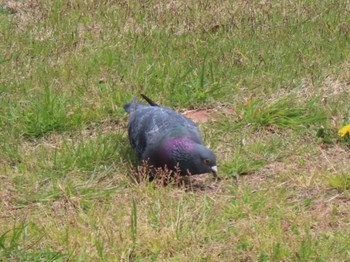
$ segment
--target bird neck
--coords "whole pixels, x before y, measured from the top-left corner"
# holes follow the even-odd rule
[[[196,143],[188,137],[172,137],[174,138],[170,138],[163,142],[163,149],[165,152],[169,152],[172,154],[176,154],[182,152],[189,152],[193,151],[196,145]]]

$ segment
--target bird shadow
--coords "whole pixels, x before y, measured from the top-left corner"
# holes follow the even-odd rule
[[[180,169],[171,170],[166,167],[162,168],[154,168],[150,166],[145,162],[144,162],[135,169],[129,171],[129,176],[132,182],[136,184],[143,184],[152,183],[155,187],[159,188],[166,187],[172,187],[182,189],[187,192],[208,191],[206,190],[214,191],[218,191],[219,186],[222,179],[220,178],[214,178],[210,180],[207,175],[188,175],[186,176],[180,175]]]
[[[221,190],[221,181],[224,181],[220,178],[208,178],[207,174],[203,175],[197,176],[186,176],[182,178],[182,184],[179,186],[182,188],[186,191],[191,192],[214,191],[216,192]]]

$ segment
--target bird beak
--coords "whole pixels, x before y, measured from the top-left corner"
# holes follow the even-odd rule
[[[218,176],[218,171],[217,166],[212,166],[211,169],[214,177],[217,178]]]

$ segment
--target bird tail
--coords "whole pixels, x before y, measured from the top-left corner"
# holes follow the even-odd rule
[[[142,98],[143,98],[152,106],[159,106],[159,105],[145,95],[143,94],[141,94]]]
[[[124,108],[126,112],[131,113],[135,111],[137,106],[137,100],[135,96],[134,96],[132,101],[129,103],[124,105],[123,108]]]

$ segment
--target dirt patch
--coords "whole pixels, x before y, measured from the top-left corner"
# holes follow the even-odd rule
[[[209,121],[214,121],[221,115],[230,115],[234,113],[234,109],[230,107],[226,106],[220,106],[216,109],[203,109],[189,110],[182,113],[182,114],[191,119],[195,122],[199,123],[203,123]]]
[[[186,111],[183,113],[185,116],[191,119],[195,122],[206,122],[210,119],[215,119],[215,112],[211,109],[197,109],[199,110],[194,110]]]
[[[39,2],[34,0],[30,0],[30,1],[5,1],[0,1],[0,6],[7,9],[10,13],[15,14],[16,14],[19,16],[23,15],[25,13],[36,12],[36,14],[37,14],[40,8],[40,4]]]
[[[3,1],[5,2],[0,2],[0,5],[4,8],[6,8],[9,12],[13,14],[18,12],[25,8],[26,8],[25,3],[23,3],[15,1]]]

